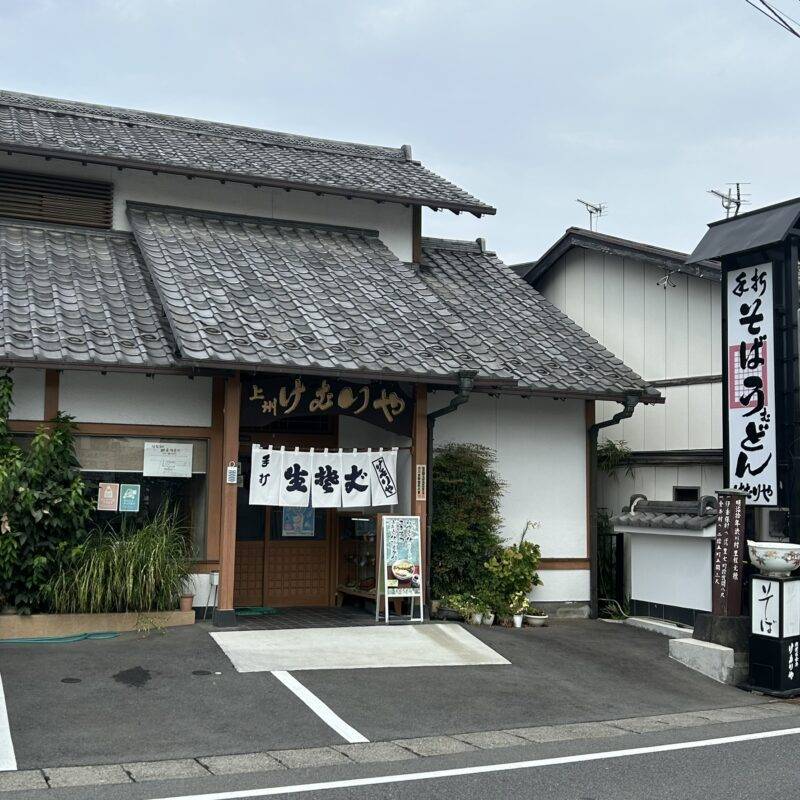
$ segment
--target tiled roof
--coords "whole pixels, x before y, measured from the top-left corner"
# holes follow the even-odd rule
[[[452,379],[460,368],[482,368],[482,344],[471,328],[420,279],[414,266],[399,261],[374,233],[360,230],[202,212],[129,203],[128,213],[137,243],[152,274],[184,361],[269,369],[292,368],[377,375],[409,375]]]
[[[0,358],[6,361],[35,361],[79,364],[168,367],[174,364],[172,339],[140,256],[130,234],[0,220]]]
[[[619,398],[627,393],[644,391],[648,384],[492,254],[475,243],[423,238],[421,277],[462,319],[469,320],[471,328],[480,335],[479,350],[486,355],[493,354],[492,369],[509,371],[518,379],[521,388],[551,391],[556,394],[588,394],[600,397]],[[652,393],[649,399],[658,400],[658,393]]]
[[[340,142],[134,110],[0,91],[0,148],[53,155],[80,156],[93,161],[243,181],[260,184],[417,204],[480,214],[493,214],[496,210],[412,160],[408,147],[392,148]]]
[[[693,531],[701,531],[716,524],[717,517],[716,498],[707,496],[698,501],[647,501],[643,496],[634,496],[630,507],[626,507],[621,514],[611,519],[612,524],[618,529],[635,528],[669,529]]]

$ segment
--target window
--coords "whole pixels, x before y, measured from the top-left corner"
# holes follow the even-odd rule
[[[36,221],[108,229],[112,227],[113,213],[113,189],[112,184],[58,176],[0,170],[0,215]]]
[[[123,517],[130,518],[144,517],[155,512],[166,502],[175,505],[190,535],[195,558],[203,560],[206,556],[207,501],[207,464],[208,442],[204,440],[179,440],[167,437],[96,436],[78,435],[75,440],[76,454],[86,481],[93,497],[97,496],[99,482],[140,485],[140,503],[138,512],[96,512],[95,519],[99,524],[119,525]],[[192,444],[192,477],[143,477],[144,446],[145,442],[188,442]]]
[[[673,486],[673,501],[699,501],[700,495],[700,487]]]

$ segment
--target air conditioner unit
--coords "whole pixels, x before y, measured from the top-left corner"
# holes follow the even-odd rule
[[[788,541],[789,527],[789,509],[773,507],[755,507],[755,537],[756,541],[773,542]]]

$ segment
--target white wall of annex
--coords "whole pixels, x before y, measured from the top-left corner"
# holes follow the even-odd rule
[[[501,503],[502,533],[509,542],[517,542],[528,520],[539,522],[541,527],[527,533],[527,540],[539,543],[544,558],[586,558],[586,443],[584,403],[576,400],[561,401],[548,398],[493,397],[475,392],[466,404],[436,421],[434,446],[455,442],[483,444],[496,452],[496,470],[507,485]],[[443,391],[432,394],[429,403],[431,411],[448,404],[452,395]]]
[[[209,427],[211,422],[212,379],[207,377],[188,378],[183,376],[158,374],[150,376],[140,373],[103,373],[92,371],[66,370],[61,373],[59,392],[59,409],[72,415],[80,422]]]
[[[23,170],[112,182],[114,186],[114,229],[131,230],[126,215],[127,200],[230,213],[345,226],[378,230],[381,239],[401,261],[412,261],[412,211],[401,204],[358,199],[348,200],[344,197],[328,195],[317,196],[313,193],[266,188],[255,189],[251,185],[209,180],[164,174],[155,175],[139,170],[118,170],[114,167],[59,161],[45,162],[42,158],[20,155],[8,156],[5,152],[0,157],[0,168]]]
[[[542,585],[534,589],[531,595],[533,602],[588,602],[590,597],[590,570],[555,570],[539,569],[539,576],[542,581]]]
[[[10,373],[13,382],[12,397],[12,405],[10,419],[15,420],[43,420],[44,412],[45,378],[45,369],[16,368]]]
[[[663,269],[637,259],[612,256],[577,247],[568,251],[544,276],[539,287],[540,291],[634,371],[649,381],[720,375],[721,344],[720,289],[718,282],[675,273],[670,278],[675,287],[662,288],[657,283],[665,274]],[[722,447],[721,415],[722,407],[721,382],[717,380],[706,383],[660,388],[665,404],[637,408],[632,418],[601,433],[601,438],[624,439],[632,450],[718,449]],[[621,408],[618,403],[598,402],[597,421],[608,419]]]

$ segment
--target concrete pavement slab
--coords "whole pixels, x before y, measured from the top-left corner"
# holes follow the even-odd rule
[[[456,735],[455,738],[481,749],[490,749],[506,747],[525,744],[527,740],[503,731],[483,731]]]
[[[417,758],[416,754],[391,742],[372,742],[341,745],[335,745],[334,748],[355,762],[362,763],[382,762],[408,760]]]
[[[207,771],[203,766],[193,759],[178,759],[170,760],[129,763],[122,763],[123,769],[137,782],[170,778],[186,778],[203,776],[207,775]]]
[[[411,739],[398,740],[394,743],[401,746],[420,756],[438,756],[459,753],[477,749],[477,748],[465,742],[450,736],[431,736]]]
[[[742,707],[736,707],[702,710],[701,715],[712,723],[721,723],[760,719],[768,718],[775,715],[766,708],[768,708],[767,704]]]
[[[680,728],[701,726],[710,724],[711,720],[705,716],[705,711],[690,712],[660,715],[654,718],[673,728]]]
[[[0,792],[20,790],[26,790],[47,789],[48,786],[43,774],[40,770],[26,770],[22,771],[8,771],[0,772]]]
[[[121,766],[117,765],[83,766],[48,768],[43,770],[51,788],[130,783],[131,779]]]
[[[223,775],[266,771],[278,769],[282,770],[287,768],[266,752],[221,756],[199,757],[198,761],[207,769],[214,774]]]
[[[317,748],[306,748],[271,751],[270,754],[282,764],[291,769],[334,765],[349,762],[347,756],[331,747],[321,747]]]
[[[526,740],[536,742],[550,742],[611,737],[623,735],[629,732],[609,724],[601,722],[592,722],[588,723],[581,723],[508,730],[505,732]]]
[[[663,730],[667,730],[671,727],[659,717],[648,716],[650,717],[636,717],[625,719],[611,720],[609,724],[629,732],[640,733],[648,733]]]

